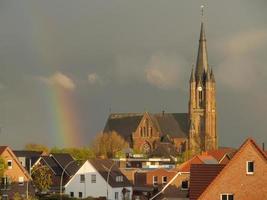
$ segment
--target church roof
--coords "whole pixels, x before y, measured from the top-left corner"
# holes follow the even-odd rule
[[[188,133],[188,114],[186,113],[158,113],[154,114],[148,113],[152,121],[162,135],[169,135],[172,137],[183,138],[187,137]],[[141,121],[145,113],[114,113],[109,116],[109,117],[106,123],[105,127],[103,131],[105,132],[109,132],[114,131],[121,135],[122,136],[123,136],[128,142],[130,138],[132,133],[135,132]]]
[[[143,114],[139,113],[119,113],[115,114],[115,113],[110,115],[106,123],[105,127],[103,131],[106,132],[114,131],[121,135],[123,137],[128,141],[129,141],[131,135],[137,128],[143,116]]]

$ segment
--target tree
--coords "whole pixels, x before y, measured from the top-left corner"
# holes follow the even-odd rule
[[[25,150],[34,151],[41,151],[48,154],[49,152],[49,148],[44,145],[40,144],[36,144],[30,143],[31,144],[26,144],[25,149]]]
[[[98,134],[92,144],[92,148],[95,152],[96,157],[97,156],[101,156],[105,158],[114,158],[114,157],[116,154],[124,149],[129,147],[129,145],[120,135],[113,131],[114,132],[102,133]]]
[[[52,183],[52,180],[49,168],[47,166],[43,165],[37,165],[37,166],[33,168],[32,172],[32,176],[33,182],[36,187],[39,191],[40,192],[44,192],[48,191]]]
[[[55,147],[51,149],[51,153],[67,153],[71,155],[75,160],[85,161],[91,158],[94,158],[95,156],[93,150],[90,148],[85,148],[87,147],[81,148],[66,148],[60,149]]]
[[[7,165],[5,161],[1,156],[0,159],[0,177],[1,179],[4,175],[6,168],[7,170]]]

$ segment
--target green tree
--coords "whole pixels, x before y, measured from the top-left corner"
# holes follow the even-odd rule
[[[52,183],[52,180],[49,168],[46,166],[41,165],[37,165],[37,166],[33,168],[32,172],[32,176],[33,182],[36,187],[39,191],[40,192],[44,192],[48,191]]]
[[[95,156],[93,150],[92,150],[89,148],[83,147],[85,148],[66,148],[60,149],[55,147],[51,149],[51,153],[68,153],[76,160],[85,161],[91,158],[94,158]]]
[[[49,148],[44,145],[40,144],[36,144],[30,143],[31,144],[26,144],[25,149],[25,150],[34,151],[41,151],[48,154],[49,152]]]
[[[1,156],[0,159],[0,177],[1,179],[4,175],[6,168],[7,170],[7,165],[5,161]]]
[[[114,158],[116,154],[124,149],[129,147],[129,145],[120,135],[115,132],[109,132],[107,133],[102,133],[98,134],[92,144],[92,148],[95,152],[96,157],[97,156],[101,156],[105,158]]]

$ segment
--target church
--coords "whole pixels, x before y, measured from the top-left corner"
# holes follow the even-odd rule
[[[217,113],[216,104],[216,85],[213,71],[209,66],[208,62],[207,43],[203,22],[202,20],[201,25],[197,61],[191,72],[189,83],[189,96],[188,113],[165,113],[164,111],[161,113],[111,113],[105,125],[103,132],[116,132],[124,138],[129,143],[130,147],[140,152],[149,154],[155,150],[160,146],[164,145],[172,146],[178,152],[190,151],[192,155],[205,151],[218,149],[216,117]]]

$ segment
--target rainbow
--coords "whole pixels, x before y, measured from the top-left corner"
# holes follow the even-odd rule
[[[49,91],[47,97],[49,98],[45,101],[48,103],[46,107],[50,108],[48,113],[49,119],[49,131],[52,138],[55,139],[56,144],[65,147],[79,147],[83,143],[81,135],[80,126],[78,122],[78,114],[75,107],[72,96],[71,92],[66,90],[62,87],[58,85],[55,84],[47,86]]]
[[[79,116],[75,107],[73,96],[72,92],[66,90],[62,87],[56,84],[46,84],[45,92],[42,90],[42,95],[45,100],[45,106],[47,119],[48,129],[50,137],[48,138],[52,138],[53,142],[56,146],[65,147],[76,147],[83,144],[81,134],[80,127],[78,122]],[[63,58],[54,54],[54,51],[48,51],[54,48],[54,44],[53,41],[57,38],[54,35],[54,30],[56,30],[57,26],[52,17],[46,16],[41,16],[42,10],[41,4],[31,2],[23,8],[28,9],[24,12],[29,14],[30,18],[29,23],[29,27],[31,30],[31,37],[32,41],[35,46],[35,51],[39,56],[40,62],[47,66],[51,68],[55,66],[62,66],[62,62]],[[43,26],[36,26],[37,22]]]

